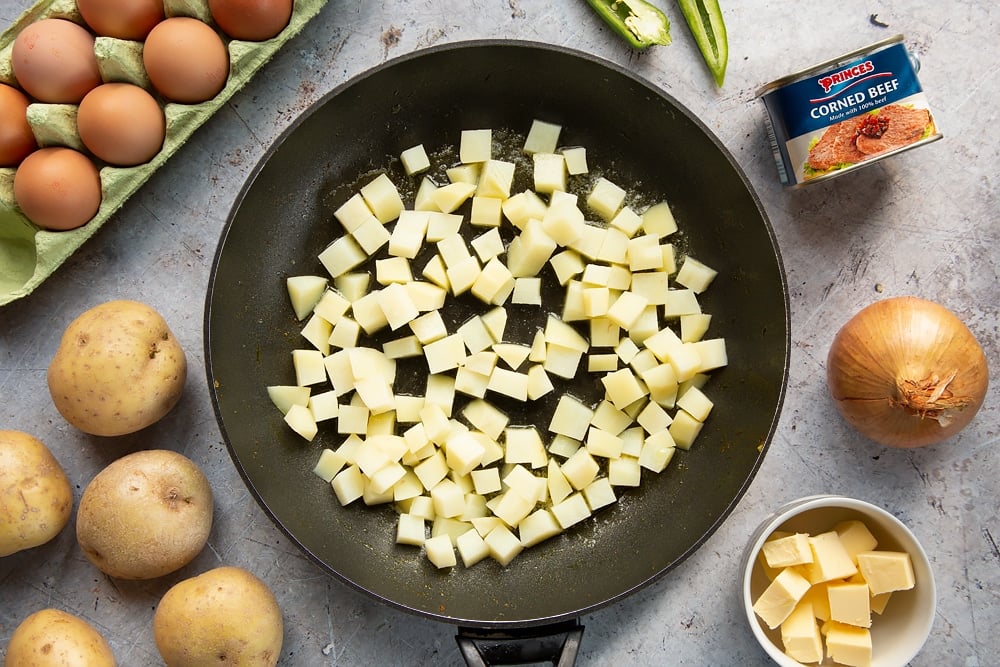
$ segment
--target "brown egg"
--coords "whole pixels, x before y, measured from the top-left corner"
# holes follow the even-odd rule
[[[14,40],[11,53],[11,61],[15,78],[27,94],[39,102],[54,103],[78,103],[86,93],[102,82],[94,50],[94,37],[88,30],[77,24],[65,19],[47,18],[31,23],[22,30]]]
[[[77,6],[83,19],[93,31],[99,35],[123,39],[141,41],[157,23],[164,19],[164,9],[162,0],[77,0]]]
[[[293,8],[293,0],[207,0],[213,18],[223,32],[234,39],[253,41],[261,41],[269,39],[281,32],[289,22]]]
[[[200,20],[188,17],[173,17],[160,22],[150,32],[145,41],[143,51],[143,62],[149,78],[158,92],[170,100],[183,103],[199,103],[212,98],[222,90],[227,80],[229,68],[229,56],[225,43],[215,30]]]
[[[26,116],[29,100],[22,92],[13,87],[0,83],[0,167],[8,167],[15,166],[37,147],[36,141],[31,127]]]
[[[89,150],[101,160],[117,166],[133,166],[147,162],[155,156],[161,148],[165,137],[166,125],[163,111],[153,96],[139,86],[127,83],[108,83],[97,87],[88,93],[80,103],[77,114],[77,127],[80,138]]]
[[[75,150],[63,147],[47,147],[36,150],[25,158],[15,172],[14,181],[14,196],[19,207],[34,224],[50,230],[69,230],[82,226],[94,217],[101,203],[102,193],[99,171],[90,158]]]

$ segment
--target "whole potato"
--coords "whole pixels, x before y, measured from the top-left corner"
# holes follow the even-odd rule
[[[162,598],[154,615],[153,626],[156,645],[167,667],[200,667],[206,665],[253,667],[275,665],[279,660],[283,637],[283,624],[281,611],[273,594],[264,582],[248,571],[238,567],[222,566],[177,583]]]
[[[63,417],[76,428],[93,435],[110,436],[129,434],[151,425],[166,415],[178,403],[186,378],[187,365],[184,352],[161,315],[147,304],[126,300],[118,300],[101,304],[82,313],[66,328],[56,353],[48,368],[48,386],[54,404]]]
[[[0,430],[0,557],[44,544],[54,538],[67,523],[72,512],[73,494],[70,483],[62,467],[52,453],[41,441],[26,433],[10,430]]]
[[[5,667],[76,667],[85,665],[89,667],[114,667],[116,663],[112,650],[101,634],[91,625],[75,615],[56,609],[43,609],[30,615],[16,628],[11,636],[6,650]]]
[[[213,520],[213,498],[208,480],[196,464],[181,454],[168,450],[144,450],[127,455],[113,462],[95,476],[85,489],[79,504],[76,529],[78,542],[85,555],[98,569],[113,577],[136,580],[155,578],[177,570],[195,558],[207,542]]]

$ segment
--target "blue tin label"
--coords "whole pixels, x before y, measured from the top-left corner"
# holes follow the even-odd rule
[[[883,43],[817,67],[784,83],[771,85],[760,95],[768,112],[768,128],[780,177],[783,183],[793,185],[835,174],[861,164],[940,137],[918,80],[914,62],[899,38],[887,45]]]

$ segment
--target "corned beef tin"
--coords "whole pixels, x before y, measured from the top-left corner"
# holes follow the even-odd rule
[[[758,92],[768,112],[767,125],[780,180],[785,186],[796,187],[833,177],[891,155],[942,138],[917,77],[918,63],[907,51],[901,34],[762,86]]]

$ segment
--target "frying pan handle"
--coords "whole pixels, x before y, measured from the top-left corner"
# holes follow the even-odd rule
[[[512,665],[545,662],[550,662],[557,667],[572,667],[575,663],[582,639],[584,627],[575,620],[532,628],[497,631],[460,627],[456,636],[457,643],[468,667],[488,667],[494,665]]]

